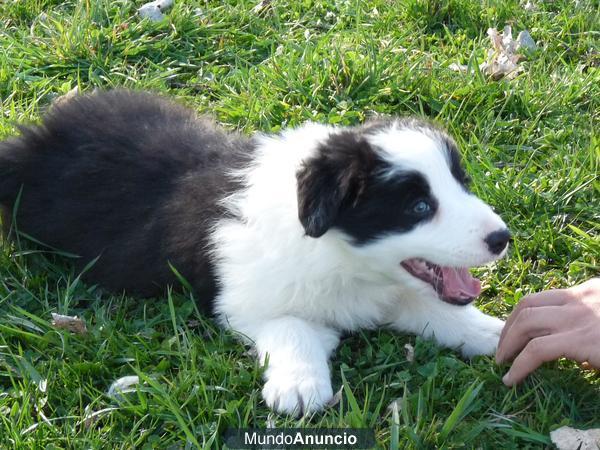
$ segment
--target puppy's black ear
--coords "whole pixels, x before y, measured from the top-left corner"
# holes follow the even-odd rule
[[[320,237],[334,224],[339,212],[343,208],[355,206],[366,187],[368,180],[378,160],[377,156],[370,144],[362,137],[353,131],[346,131],[332,135],[322,144],[318,148],[315,155],[304,161],[297,174],[298,216],[307,236]]]

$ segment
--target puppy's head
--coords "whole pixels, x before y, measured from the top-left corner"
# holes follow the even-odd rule
[[[441,300],[456,304],[467,304],[480,293],[480,282],[469,274],[468,268],[489,262],[505,255],[510,236],[504,222],[488,206],[469,191],[468,184],[455,143],[447,134],[427,122],[411,119],[381,121],[331,134],[303,164],[297,174],[299,218],[307,236],[318,238],[327,233],[334,239],[339,239],[350,246],[354,257],[367,268],[395,281],[434,291]]]

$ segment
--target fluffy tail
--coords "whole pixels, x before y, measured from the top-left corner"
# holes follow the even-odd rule
[[[0,142],[0,206],[12,208],[13,205],[18,196],[22,186],[27,181],[25,178],[32,167],[36,165],[35,156],[39,151],[40,143],[42,142],[44,126],[30,125],[32,126],[19,126],[20,136],[10,138]]]

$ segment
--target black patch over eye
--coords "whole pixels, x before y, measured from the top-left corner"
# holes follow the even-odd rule
[[[362,196],[356,204],[346,206],[339,214],[334,225],[352,237],[355,245],[362,245],[387,234],[408,232],[418,225],[431,219],[437,209],[437,202],[431,193],[427,180],[419,172],[403,172],[390,177],[380,178],[374,176],[369,181]]]

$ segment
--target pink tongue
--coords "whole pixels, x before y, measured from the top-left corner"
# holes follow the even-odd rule
[[[458,268],[442,267],[443,277],[443,291],[442,295],[447,298],[473,298],[478,296],[481,291],[481,282],[470,274],[469,270],[465,268]]]

